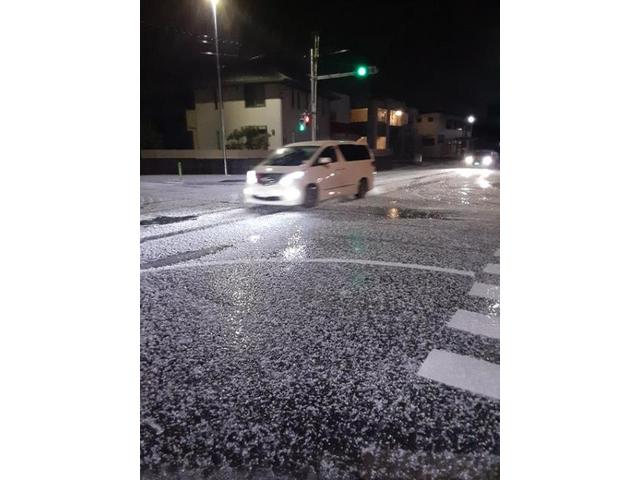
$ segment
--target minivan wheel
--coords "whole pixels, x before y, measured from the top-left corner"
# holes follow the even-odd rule
[[[359,182],[358,186],[358,190],[356,196],[356,198],[364,198],[368,190],[368,184],[367,179],[363,178]]]
[[[305,195],[304,206],[308,208],[316,206],[318,202],[318,189],[316,185],[308,185],[306,188]]]

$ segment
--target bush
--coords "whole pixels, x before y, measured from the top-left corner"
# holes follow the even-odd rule
[[[226,147],[232,149],[266,150],[269,148],[269,132],[263,127],[245,126],[235,130],[227,136],[227,142]]]

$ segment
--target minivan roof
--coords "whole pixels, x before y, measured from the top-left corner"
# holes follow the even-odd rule
[[[292,143],[283,146],[283,148],[294,146],[318,146],[318,147],[334,145],[339,144],[362,145],[366,147],[368,146],[365,144],[347,140],[319,140],[317,141],[308,141]]]

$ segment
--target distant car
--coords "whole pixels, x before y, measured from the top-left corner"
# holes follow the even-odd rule
[[[466,154],[463,161],[466,166],[473,167],[477,167],[486,168],[495,167],[493,168],[499,167],[499,156],[498,152],[491,150],[474,150],[476,151],[471,151]]]
[[[350,141],[324,140],[289,144],[276,150],[252,170],[247,172],[246,183],[243,193],[246,204],[278,205],[292,206],[297,205],[314,206],[320,201],[341,196],[353,195],[362,199],[373,186],[375,170],[375,158],[367,145]]]

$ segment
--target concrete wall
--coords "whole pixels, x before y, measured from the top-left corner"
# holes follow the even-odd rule
[[[183,174],[224,174],[224,164],[221,150],[208,149],[204,150],[175,150],[167,149],[165,150],[142,150],[140,161],[140,175],[155,174],[178,174],[178,164],[180,164]],[[266,150],[227,150],[227,160],[228,174],[242,174],[251,169],[266,157],[270,152]]]

